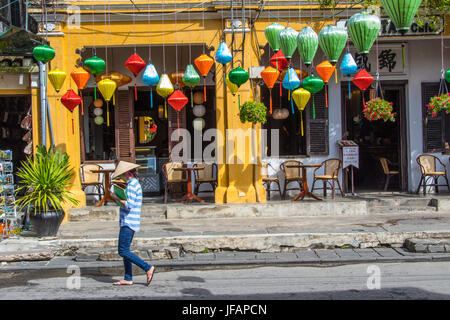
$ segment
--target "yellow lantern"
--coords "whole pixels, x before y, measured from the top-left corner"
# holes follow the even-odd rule
[[[303,119],[302,112],[305,108],[310,99],[311,95],[311,93],[305,89],[304,88],[301,88],[294,90],[292,94],[292,97],[300,112],[301,118],[301,130],[302,136],[304,135],[303,124]]]
[[[48,77],[53,87],[57,93],[59,92],[64,82],[66,77],[66,73],[65,72],[57,68],[49,72],[48,73]]]
[[[156,90],[159,95],[164,98],[165,102],[164,107],[165,114],[165,118],[167,118],[167,105],[166,98],[174,92],[174,88],[171,81],[170,80],[169,76],[166,74],[162,74],[156,88]]]
[[[115,91],[117,86],[116,82],[110,79],[105,79],[98,82],[98,88],[106,102],[107,102],[107,126],[109,126],[109,102]]]
[[[233,95],[234,96],[237,92],[239,88],[236,84],[232,83],[229,79],[227,75],[226,80],[226,85]]]

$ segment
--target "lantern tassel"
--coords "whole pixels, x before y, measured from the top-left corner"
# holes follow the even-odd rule
[[[84,106],[83,101],[82,90],[79,90],[81,101],[81,115],[84,116],[84,109],[83,104]]]
[[[336,67],[335,72],[335,83],[337,84],[338,83],[337,74],[338,70]]]
[[[349,99],[351,99],[351,83],[349,80],[348,84],[349,92]]]
[[[316,117],[315,112],[315,108],[314,95],[313,96],[313,119],[317,118]]]
[[[137,93],[136,80],[136,76],[134,80],[135,80],[135,84],[134,86],[135,88],[134,87],[135,91],[135,101],[137,101]]]
[[[280,98],[282,95],[282,85],[281,80],[279,84]]]
[[[303,112],[302,111],[300,112],[301,118],[301,133],[302,137],[304,136],[304,132],[303,121],[303,115],[302,117]]]
[[[180,133],[179,122],[179,111],[177,111],[177,125],[178,133],[178,137],[180,137]]]
[[[74,125],[73,112],[72,113],[72,134],[74,134]]]
[[[405,68],[405,47],[403,43],[402,45],[402,66],[404,70]]]
[[[206,77],[204,77],[204,102],[206,102]]]
[[[153,100],[152,89],[150,86],[150,108],[153,109]]]
[[[291,109],[293,115],[295,113],[293,103],[293,99],[290,99],[291,103]]]
[[[238,95],[238,105],[239,111],[241,109],[240,100],[240,95]]]
[[[327,84],[325,84],[325,96],[326,104],[326,108],[328,108],[328,97],[327,88]]]
[[[271,94],[272,90],[272,89],[269,90],[270,94],[270,114],[272,114],[272,92]]]
[[[164,107],[165,119],[167,119],[167,103],[165,99]]]
[[[195,107],[194,106],[193,101],[193,90],[191,87],[191,108]]]
[[[94,90],[94,100],[96,100],[97,99],[96,90],[97,89],[97,85],[95,83]]]
[[[364,109],[366,107],[365,100],[365,92],[364,90],[362,94],[363,99],[363,103]]]
[[[113,104],[115,107],[116,102],[115,101],[115,92],[112,96],[113,100]]]
[[[108,121],[110,121],[109,116],[109,103],[107,100],[107,126],[109,127],[110,126],[110,122]]]

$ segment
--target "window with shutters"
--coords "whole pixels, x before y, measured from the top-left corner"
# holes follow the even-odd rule
[[[426,153],[430,153],[443,152],[450,141],[450,134],[448,133],[450,130],[450,117],[443,112],[434,117],[428,114],[427,110],[427,106],[431,97],[436,96],[439,92],[439,82],[435,83],[422,83],[422,104],[423,126],[423,151]]]

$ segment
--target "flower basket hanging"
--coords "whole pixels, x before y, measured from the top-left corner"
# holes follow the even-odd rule
[[[254,101],[249,101],[247,102],[246,102],[240,107],[239,116],[242,123],[248,122],[255,123],[265,123],[266,121],[266,107],[263,103],[259,103]]]
[[[377,97],[377,98],[371,100],[367,102],[365,107],[363,110],[363,115],[367,120],[372,121],[379,120],[390,121],[395,122],[395,113],[393,113],[393,103],[385,100],[381,98]]]
[[[449,106],[450,108],[450,93],[444,93],[440,95],[441,96],[436,95],[430,99],[428,106],[427,104],[428,109],[428,113],[433,117],[435,117],[443,110],[445,110],[446,114],[450,112]]]

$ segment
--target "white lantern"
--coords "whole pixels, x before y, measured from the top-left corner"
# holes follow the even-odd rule
[[[192,123],[193,125],[194,130],[203,130],[203,129],[205,126],[205,120],[202,118],[195,118]]]
[[[274,110],[272,115],[273,119],[279,120],[283,120],[287,118],[289,115],[289,110],[285,108],[279,108]]]
[[[200,104],[199,105],[195,105],[193,109],[193,114],[197,117],[203,117],[205,115],[206,111],[206,109],[204,105]]]
[[[97,116],[98,117],[95,117],[94,121],[97,125],[101,125],[105,122],[104,121],[103,117],[99,116]]]
[[[95,108],[94,110],[94,114],[97,116],[101,116],[103,113],[103,109],[101,108]]]

